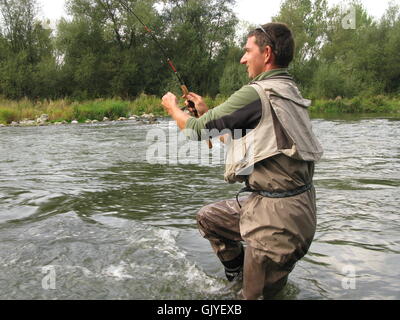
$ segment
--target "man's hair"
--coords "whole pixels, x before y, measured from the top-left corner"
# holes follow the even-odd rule
[[[287,67],[293,59],[294,55],[295,45],[291,30],[290,30],[286,24],[280,23],[268,23],[259,27],[252,31],[248,34],[248,38],[255,36],[256,42],[262,52],[266,46],[270,46],[275,56],[275,61],[276,65],[283,68]]]

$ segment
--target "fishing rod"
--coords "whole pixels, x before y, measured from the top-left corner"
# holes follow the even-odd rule
[[[145,29],[150,35],[161,51],[165,58],[167,62],[176,76],[181,86],[181,88],[185,96],[189,93],[189,92],[182,78],[178,72],[172,61],[169,57],[165,49],[157,39],[154,34],[154,33],[140,18],[131,8],[121,1],[118,1],[121,5],[125,9],[134,16],[135,16],[138,21],[142,24]]]
[[[154,34],[154,33],[140,18],[129,6],[122,1],[118,0],[118,2],[121,6],[135,17],[150,35],[162,53],[168,64],[177,78],[180,84],[181,89],[183,93],[183,97],[186,98],[189,93],[189,91],[182,78],[178,72],[172,61],[169,57],[165,49],[157,39]],[[193,112],[195,118],[199,118],[199,114],[195,107],[194,101],[187,100],[188,102],[188,107],[189,111]],[[208,140],[208,145],[211,150],[212,144],[211,140]]]

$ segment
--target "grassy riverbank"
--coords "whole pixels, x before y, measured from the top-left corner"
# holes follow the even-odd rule
[[[64,121],[69,122],[76,120],[83,123],[86,119],[102,121],[105,116],[111,120],[115,120],[121,117],[127,118],[134,115],[140,115],[151,113],[156,116],[168,116],[161,105],[161,98],[149,95],[141,94],[138,98],[132,101],[128,101],[117,98],[109,99],[100,99],[80,102],[63,99],[53,101],[49,100],[38,101],[34,102],[26,99],[15,101],[0,98],[0,124],[10,124],[13,122],[19,122],[25,119],[35,120],[43,114],[49,115],[49,122],[60,122]],[[211,108],[223,102],[225,98],[219,96],[213,100],[209,97],[205,98],[206,102]],[[183,107],[183,99],[181,103]]]
[[[5,99],[0,99],[0,123],[4,124],[8,124],[21,121],[25,119],[30,119],[35,120],[43,114],[49,115],[49,122],[57,122],[77,120],[83,122],[88,119],[101,121],[105,116],[111,120],[115,120],[121,117],[128,117],[134,115],[141,115],[145,113],[151,113],[157,116],[165,116],[167,115],[161,105],[159,97],[142,94],[136,99],[132,101],[126,101],[117,98],[111,99],[102,99],[79,102],[66,99],[52,101],[48,100],[34,102],[27,99],[17,101],[13,101]],[[376,114],[383,113],[400,113],[400,99],[383,96],[378,96],[367,98],[357,97],[350,99],[339,99],[331,100],[315,99],[310,109],[311,113],[323,114],[344,113],[372,113]],[[205,99],[207,104],[212,108],[222,103],[227,98],[222,96],[218,96],[214,99],[207,97]]]
[[[66,99],[56,100],[55,101],[49,100],[38,101],[34,102],[27,99],[23,99],[18,101],[13,101],[4,99],[0,99],[0,123],[7,124],[14,122],[18,122],[24,119],[30,119],[35,120],[43,114],[49,115],[49,122],[56,122],[77,120],[82,122],[88,119],[101,121],[105,116],[114,121],[120,117],[127,117],[131,115],[138,115],[144,113],[151,113],[159,115],[163,115],[164,112],[160,104],[160,99],[152,96],[142,95],[133,101],[124,101],[120,99],[100,99],[96,100],[79,102]]]
[[[315,99],[310,109],[310,113],[351,113],[355,114],[360,113],[372,113],[376,114],[383,113],[387,114],[390,113],[400,113],[400,98],[389,97],[381,95],[373,97],[356,97],[349,99],[344,99],[338,98],[334,100],[329,100]]]

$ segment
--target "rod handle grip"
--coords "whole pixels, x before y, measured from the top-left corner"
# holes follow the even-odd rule
[[[195,105],[193,101],[188,100],[188,107],[189,111],[193,113],[195,117],[195,118],[199,118],[199,116],[198,112],[195,107]],[[189,91],[186,85],[181,85],[181,89],[183,93],[183,97],[186,98],[186,97],[189,93]]]
[[[195,107],[195,105],[193,101],[188,100],[188,107],[190,111],[193,111],[195,117],[198,118],[199,118],[199,115]],[[185,84],[181,85],[181,89],[183,93],[183,97],[186,98],[186,97],[189,93],[189,91]],[[207,142],[209,149],[212,149],[213,147],[211,139],[210,138]]]

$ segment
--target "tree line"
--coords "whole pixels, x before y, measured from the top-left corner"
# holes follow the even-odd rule
[[[238,19],[233,11],[234,0],[67,0],[66,7],[70,18],[60,20],[54,30],[38,19],[38,3],[34,0],[0,0],[0,95],[10,99],[28,98],[33,100],[68,98],[80,100],[113,97],[132,99],[143,93],[160,96],[167,91],[180,92],[179,84],[170,70],[157,45],[139,22],[125,7],[128,6],[148,25],[174,62],[190,90],[213,97],[218,94],[229,95],[248,81],[244,67],[239,64],[246,32],[237,39]],[[379,21],[373,20],[360,2],[351,2],[347,5],[354,10],[355,28],[345,28],[346,13],[339,6],[329,7],[326,0],[284,0],[281,5],[280,12],[271,20],[287,23],[294,33],[296,44],[296,56],[289,70],[308,96],[321,98],[350,97],[361,95],[400,94],[400,7],[393,2]]]

